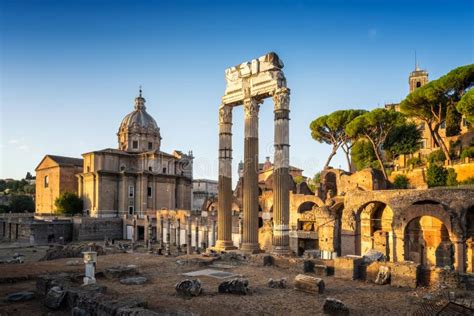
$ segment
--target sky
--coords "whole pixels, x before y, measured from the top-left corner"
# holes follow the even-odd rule
[[[435,79],[458,66],[473,63],[474,1],[300,1],[296,0],[280,1],[142,1],[104,0],[49,1],[0,0],[0,178],[23,178],[28,170],[32,173],[45,154],[80,157],[83,152],[117,147],[117,131],[122,118],[133,109],[134,100],[141,84],[148,111],[156,120],[161,130],[163,152],[192,150],[194,155],[194,178],[217,179],[218,109],[225,87],[224,70],[274,50],[285,63],[284,71],[291,93],[290,112],[290,164],[304,169],[304,175],[311,176],[322,168],[331,148],[311,139],[309,125],[316,117],[341,109],[357,108],[370,109],[402,100],[408,94],[408,76],[415,66],[415,50],[420,67],[427,70],[431,79]],[[273,103],[267,99],[260,109],[260,161],[273,154]],[[234,110],[233,140],[234,148],[234,182],[237,176],[237,165],[243,156],[243,109],[239,107]],[[335,167],[347,168],[344,155],[337,155],[330,164]]]

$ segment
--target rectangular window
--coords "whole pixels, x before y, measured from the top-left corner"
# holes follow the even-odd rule
[[[129,215],[133,215],[134,211],[134,207],[133,206],[129,206]]]
[[[138,149],[138,141],[133,141],[132,144],[132,148],[134,149]]]
[[[426,148],[426,139],[422,139],[421,149],[422,148]]]
[[[152,167],[150,165],[148,169],[150,171],[152,171]]]
[[[44,178],[44,187],[47,188],[49,187],[49,177],[47,174]]]
[[[166,174],[166,167],[164,167],[163,170],[163,174]]]
[[[147,194],[150,199],[152,196],[152,187],[149,186],[147,189]]]
[[[153,149],[153,143],[152,142],[148,142],[148,149],[151,150]]]
[[[130,198],[134,197],[134,186],[129,186],[129,196]]]

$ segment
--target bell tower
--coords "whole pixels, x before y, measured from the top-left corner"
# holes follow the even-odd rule
[[[428,83],[429,79],[428,78],[428,72],[419,68],[418,64],[415,56],[415,70],[410,73],[409,78],[409,91],[410,93],[417,89],[418,88]]]

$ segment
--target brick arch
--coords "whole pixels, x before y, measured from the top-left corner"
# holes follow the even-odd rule
[[[309,195],[297,196],[293,195],[293,197],[295,204],[297,210],[299,209],[301,205],[307,202],[311,202],[315,204],[316,206],[321,207],[325,205],[325,203],[318,197],[314,195]]]

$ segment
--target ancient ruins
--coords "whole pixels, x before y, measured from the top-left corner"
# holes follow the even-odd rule
[[[425,167],[407,167],[407,157],[399,156],[388,179],[379,169],[373,167],[349,171],[328,167],[321,171],[317,183],[303,176],[303,169],[290,165],[289,120],[290,92],[283,71],[283,62],[275,52],[225,70],[226,87],[219,110],[218,180],[193,179],[193,154],[176,151],[170,154],[161,151],[161,132],[155,119],[147,113],[141,88],[131,112],[121,121],[117,135],[118,147],[84,153],[80,159],[47,154],[36,167],[36,214],[0,214],[0,293],[6,297],[0,313],[13,314],[21,303],[25,314],[70,312],[74,315],[140,315],[292,314],[299,315],[316,313],[332,315],[402,313],[417,315],[429,315],[443,312],[461,315],[474,313],[474,187],[470,184],[428,188]],[[268,97],[274,101],[274,157],[259,163],[259,109]],[[244,109],[244,160],[239,163],[237,185],[233,188],[232,141],[233,109],[241,105]],[[73,216],[56,213],[54,201],[65,192],[75,192],[83,203],[83,209]],[[441,163],[454,169],[463,180],[474,176],[474,159],[467,157],[455,164],[446,160]],[[418,69],[410,75],[410,92],[427,83],[427,73]],[[411,188],[395,188],[393,178],[401,173],[411,180]],[[462,127],[459,143],[472,143],[473,133],[471,125]],[[420,150],[417,158],[435,151],[434,140]]]
[[[274,205],[273,246],[272,251],[279,254],[289,254],[289,167],[289,113],[290,91],[286,85],[286,80],[282,71],[283,63],[275,53],[270,53],[257,59],[226,69],[226,76],[227,86],[219,111],[219,186],[218,239],[216,248],[220,250],[227,250],[233,247],[231,235],[232,191],[232,108],[243,104],[245,113],[244,175],[243,200],[243,232],[241,250],[257,253],[260,249],[258,239],[258,118],[260,104],[268,97],[273,97],[275,118],[274,141],[275,152],[274,179],[274,188],[275,200]]]

